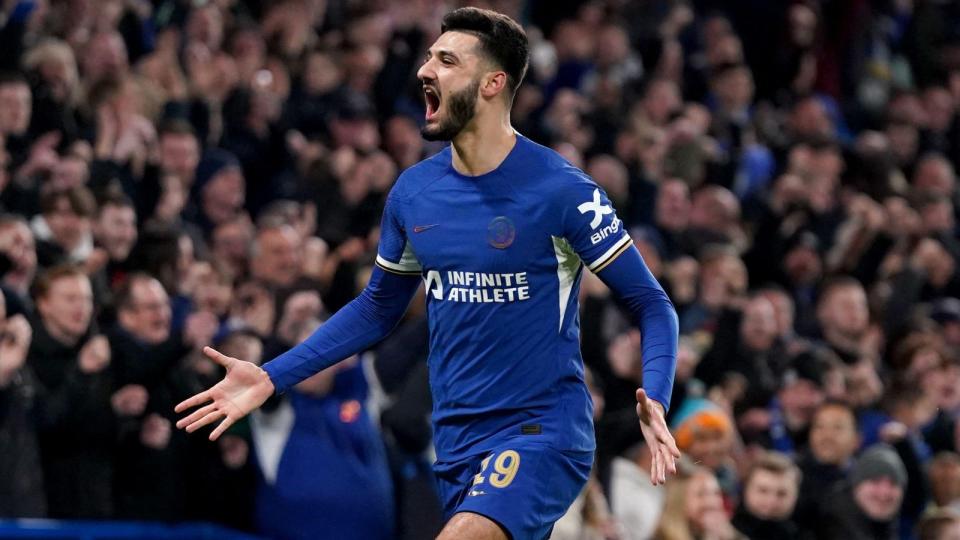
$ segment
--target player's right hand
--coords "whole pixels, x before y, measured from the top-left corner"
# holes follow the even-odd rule
[[[177,405],[174,412],[180,413],[197,406],[204,405],[186,417],[179,420],[175,426],[191,433],[211,423],[222,420],[209,436],[210,441],[215,440],[234,423],[264,403],[274,392],[275,388],[267,373],[253,363],[226,356],[210,347],[205,347],[203,353],[228,371],[224,379],[206,391],[201,392]]]

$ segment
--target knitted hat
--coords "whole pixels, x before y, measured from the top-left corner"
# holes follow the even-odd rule
[[[851,483],[855,486],[865,481],[887,477],[902,488],[907,484],[907,472],[901,459],[892,447],[881,443],[872,446],[862,453],[854,465],[850,475]]]
[[[671,426],[679,449],[684,452],[691,447],[696,438],[706,433],[721,434],[734,434],[733,424],[726,413],[715,404],[703,398],[692,398],[684,401],[676,413]]]

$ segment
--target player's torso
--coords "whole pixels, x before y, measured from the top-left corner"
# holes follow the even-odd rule
[[[441,301],[462,304],[511,304],[528,301],[543,294],[540,279],[555,277],[555,260],[551,239],[557,228],[555,216],[550,215],[543,198],[539,198],[524,188],[529,179],[508,179],[497,173],[475,180],[450,174],[435,182],[409,203],[405,221],[407,238],[423,269],[429,297]],[[510,185],[511,181],[521,183],[517,186]]]
[[[471,441],[485,432],[520,433],[521,425],[531,421],[549,439],[564,438],[563,447],[585,447],[592,443],[587,436],[571,434],[589,431],[585,392],[582,388],[575,297],[581,265],[576,255],[562,248],[562,219],[551,201],[556,178],[548,170],[510,166],[479,177],[466,177],[449,170],[419,185],[404,198],[401,220],[407,243],[422,268],[430,329],[430,371],[438,454],[458,454],[458,449],[477,448]]]

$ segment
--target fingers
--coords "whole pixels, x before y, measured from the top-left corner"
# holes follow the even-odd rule
[[[664,456],[664,452],[662,448],[658,447],[653,452],[651,468],[651,478],[652,484],[656,486],[664,484],[666,481]]]
[[[208,413],[201,418],[188,425],[185,430],[189,433],[192,433],[203,427],[208,425],[226,416],[223,412],[217,409],[215,409]]]
[[[196,411],[184,418],[177,421],[176,426],[179,430],[192,424],[207,414],[216,409],[216,404],[212,403]]]
[[[234,424],[235,420],[231,417],[227,416],[217,427],[209,436],[209,440],[213,441],[217,440],[223,432],[225,432],[228,428]]]
[[[224,367],[228,368],[234,359],[223,354],[216,350],[208,346],[203,348],[203,353],[209,358]]]
[[[176,413],[180,413],[188,409],[205,403],[212,400],[209,390],[199,393],[177,405],[174,409]]]

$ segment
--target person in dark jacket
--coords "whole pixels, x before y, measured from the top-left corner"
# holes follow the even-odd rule
[[[107,339],[91,333],[93,306],[92,289],[88,277],[76,266],[53,267],[40,276],[34,286],[38,316],[33,325],[34,336],[28,355],[28,364],[38,380],[38,403],[42,404],[40,418],[40,452],[43,463],[50,518],[104,518],[112,515],[112,480],[117,418],[140,415],[146,400],[145,389],[136,385],[128,385],[113,392],[109,372],[105,369],[111,360]]]
[[[824,540],[893,540],[898,538],[898,520],[907,478],[905,466],[894,449],[883,443],[868,448],[858,459],[851,470],[850,480],[840,485],[824,499],[818,524],[818,538]]]
[[[791,516],[796,505],[800,479],[800,470],[786,455],[771,451],[763,454],[754,462],[747,474],[745,481],[742,501],[733,518],[732,523],[735,528],[750,538],[756,539],[765,538],[784,540],[791,540],[799,538],[799,528]]]
[[[854,455],[860,445],[861,438],[858,432],[856,415],[850,405],[831,401],[820,406],[815,413],[810,428],[808,449],[801,454],[798,461],[802,475],[799,498],[794,517],[796,522],[808,526],[816,522],[820,502],[825,494],[831,492],[836,485],[846,479],[853,462]]]
[[[18,314],[7,318],[4,297],[0,294],[0,478],[5,479],[0,484],[0,518],[44,517],[47,511],[34,417],[34,390],[29,370],[24,367],[32,335],[29,324],[24,316]]]

